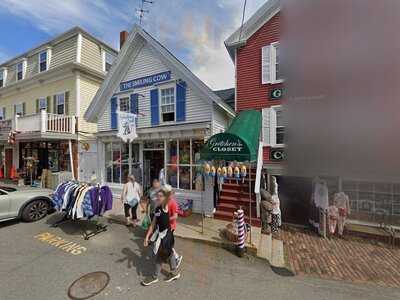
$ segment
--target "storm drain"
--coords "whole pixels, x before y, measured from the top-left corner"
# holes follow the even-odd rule
[[[72,283],[68,290],[68,298],[75,300],[82,300],[91,298],[98,294],[105,289],[108,284],[110,280],[110,276],[104,272],[93,272],[82,276],[76,280]]]

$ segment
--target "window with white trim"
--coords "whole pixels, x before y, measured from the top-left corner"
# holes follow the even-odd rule
[[[275,42],[262,48],[262,84],[271,84],[283,82],[283,78],[280,66],[280,49],[279,51],[280,46],[279,42]]]
[[[161,121],[164,122],[168,122],[175,121],[175,89],[174,87],[170,87],[168,88],[160,89],[160,107]]]
[[[38,103],[39,112],[43,110],[47,110],[47,99],[45,98],[39,98]]]
[[[283,112],[282,108],[277,108],[279,109],[275,109],[276,122],[275,125],[275,144],[278,145],[282,145],[284,144],[285,126],[283,116]]]
[[[65,114],[65,93],[61,93],[56,95],[56,113],[61,115]]]
[[[0,110],[0,120],[5,120],[5,116],[6,118],[5,113],[5,107],[2,107]]]
[[[39,73],[42,72],[47,71],[48,69],[48,57],[49,55],[48,50],[46,50],[39,53]]]
[[[284,111],[282,106],[274,106],[267,108],[263,109],[262,114],[262,133],[264,146],[279,147],[283,147],[285,139],[285,128],[284,115]]]
[[[24,61],[19,63],[16,66],[16,77],[17,81],[24,79],[24,67],[25,63]]]
[[[128,97],[124,97],[119,99],[119,111],[124,112],[130,112],[130,98]]]
[[[5,72],[7,72],[3,69],[4,70],[0,70],[0,88],[5,86]]]
[[[15,107],[15,115],[23,116],[24,114],[24,107],[23,103],[18,103],[20,104],[16,104]]]
[[[113,64],[116,57],[112,54],[106,51],[105,50],[104,59],[104,71],[107,72],[111,69],[112,65]]]

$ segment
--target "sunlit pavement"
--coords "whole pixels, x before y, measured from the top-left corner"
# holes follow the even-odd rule
[[[119,224],[108,224],[108,230],[88,240],[83,239],[77,223],[66,223],[55,229],[49,226],[58,219],[60,215],[54,214],[46,219],[36,223],[5,222],[0,224],[0,300],[7,300],[49,300],[68,299],[67,292],[69,287],[76,279],[85,274],[96,271],[103,271],[109,274],[111,280],[107,287],[99,294],[91,299],[308,299],[400,299],[399,290],[368,285],[352,285],[339,282],[302,277],[289,277],[281,276],[269,268],[265,262],[252,257],[238,258],[226,250],[198,243],[177,239],[176,248],[184,257],[181,270],[182,276],[178,281],[171,283],[162,282],[165,274],[160,275],[160,282],[150,287],[141,287],[140,280],[151,272],[152,266],[149,257],[149,249],[144,249],[142,245],[143,232],[139,229],[134,231]],[[165,264],[164,269],[169,270]]]

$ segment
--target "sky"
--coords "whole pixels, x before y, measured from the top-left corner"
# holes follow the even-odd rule
[[[224,40],[240,26],[244,0],[153,0],[154,4],[146,4],[147,13],[143,19],[142,26],[194,72],[201,79],[213,89],[229,88],[234,86],[234,66],[224,46]],[[90,33],[117,49],[119,48],[119,32],[123,30],[131,31],[132,25],[139,22],[137,9],[142,0],[0,0],[0,63],[8,59],[18,55],[68,30],[74,26],[80,26]],[[250,17],[266,0],[247,0],[246,19]]]

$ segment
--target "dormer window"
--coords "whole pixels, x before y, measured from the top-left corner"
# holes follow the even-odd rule
[[[25,59],[24,61],[20,62],[16,65],[16,77],[17,81],[24,79],[25,75],[26,63]]]
[[[42,72],[47,71],[48,69],[49,56],[49,52],[50,51],[46,50],[39,53],[39,73]]]

